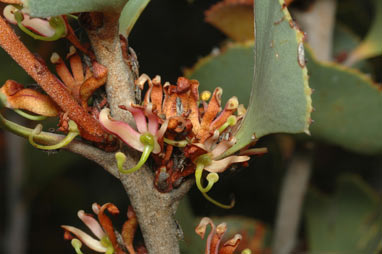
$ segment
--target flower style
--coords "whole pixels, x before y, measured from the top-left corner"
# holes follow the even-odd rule
[[[168,121],[164,121],[159,129],[160,122],[160,118],[155,115],[152,111],[152,105],[141,106],[133,104],[129,107],[123,106],[121,108],[125,109],[131,112],[134,118],[138,132],[127,123],[111,119],[110,114],[110,110],[107,108],[102,109],[99,116],[99,121],[106,130],[120,138],[124,142],[135,150],[142,152],[141,158],[135,167],[127,170],[122,168],[126,160],[126,156],[121,152],[116,153],[116,159],[119,170],[123,173],[131,173],[139,169],[147,160],[152,151],[153,154],[159,154],[162,149],[160,143],[162,143],[163,136],[167,128]]]
[[[216,226],[210,218],[206,217],[201,219],[199,225],[195,228],[195,232],[203,239],[208,225],[211,225],[211,230],[207,238],[205,252],[205,254],[233,254],[240,242],[242,238],[241,234],[237,234],[220,246],[221,241],[224,235],[227,230],[227,226],[224,222]],[[252,252],[248,249],[246,249],[241,252],[243,254],[249,254]]]
[[[106,203],[102,207],[95,203],[92,206],[93,212],[97,215],[98,221],[90,214],[85,213],[83,210],[78,211],[77,215],[90,230],[97,239],[96,239],[83,231],[75,227],[66,225],[61,226],[65,231],[65,238],[68,240],[72,240],[72,244],[75,249],[77,254],[82,254],[81,249],[82,243],[96,252],[110,254],[116,253],[117,254],[125,254],[123,247],[127,249],[130,254],[136,253],[133,246],[133,240],[138,224],[136,215],[130,206],[127,213],[127,219],[122,228],[122,237],[123,243],[118,242],[115,230],[109,217],[106,216],[105,212],[107,209],[110,214],[115,215],[119,214],[118,208],[114,205],[110,203]],[[78,238],[73,238],[73,235]]]

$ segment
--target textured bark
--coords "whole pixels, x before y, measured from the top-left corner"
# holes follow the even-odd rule
[[[118,175],[127,193],[138,219],[139,225],[145,241],[145,246],[150,254],[176,254],[180,253],[178,241],[179,240],[180,230],[173,217],[176,211],[178,201],[186,194],[194,181],[185,182],[180,188],[168,193],[159,193],[155,188],[153,182],[153,172],[147,162],[141,169],[131,174]],[[134,76],[132,70],[125,64],[121,49],[118,27],[118,21],[119,15],[116,13],[103,13],[103,16],[90,16],[84,19],[86,22],[87,31],[98,62],[99,62],[108,68],[108,78],[106,86],[106,90],[111,111],[114,118],[133,124],[131,115],[127,111],[119,109],[119,105],[127,105],[135,102],[135,93]],[[125,167],[129,168],[135,165],[139,158],[139,153],[130,149],[126,149],[127,159]],[[110,172],[119,172],[116,168],[116,163],[113,158],[111,161],[103,161],[97,162]]]
[[[309,10],[305,12],[294,11],[293,13],[300,26],[302,27],[303,31],[307,33],[307,41],[312,48],[316,55],[319,60],[324,61],[328,61],[332,60],[332,53],[333,33],[335,24],[336,0],[317,0]]]
[[[292,253],[294,247],[295,247],[301,215],[301,211],[303,202],[307,188],[311,171],[312,158],[310,154],[308,155],[295,154],[292,158],[283,181],[276,219],[276,223],[274,231],[274,237],[272,247],[272,254],[287,254]]]

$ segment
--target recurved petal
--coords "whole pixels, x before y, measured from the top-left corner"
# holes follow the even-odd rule
[[[195,228],[195,232],[203,239],[206,231],[207,225],[210,224],[211,228],[211,230],[209,234],[207,239],[206,244],[205,254],[210,254],[211,252],[211,242],[216,232],[216,227],[212,220],[211,219],[207,217],[203,217],[200,222],[198,226]]]
[[[28,15],[24,13],[23,14],[23,19],[21,23],[26,27],[36,32],[41,35],[46,37],[50,37],[54,35],[55,34],[55,30],[51,25],[50,27],[49,21],[44,19],[38,18],[32,18]],[[4,17],[10,22],[14,24],[18,23],[17,22],[14,16],[15,12],[20,11],[16,7],[12,5],[9,5],[4,8],[3,13]],[[9,1],[12,2],[14,1]]]
[[[216,233],[212,239],[211,244],[211,254],[218,254],[219,245],[224,235],[227,230],[227,224],[223,222],[224,223],[219,224],[216,228]]]
[[[217,115],[221,110],[221,100],[222,90],[219,86],[215,89],[206,111],[203,116],[201,123],[200,130],[196,134],[199,139],[203,142],[211,135],[210,132],[210,127],[213,121]]]
[[[233,254],[236,249],[238,246],[242,238],[243,237],[239,234],[236,234],[235,236],[224,243],[219,252],[219,254]]]
[[[94,75],[86,80],[80,87],[79,92],[79,96],[81,101],[81,105],[85,108],[87,107],[87,102],[91,95],[100,87],[105,84],[107,77],[107,69],[103,65],[99,64],[95,61],[93,64],[93,73]],[[80,74],[76,74],[76,80],[80,79]],[[78,57],[79,59],[79,57],[75,55],[71,59]],[[75,74],[75,73],[72,66],[73,73]],[[76,71],[81,73],[81,70]]]
[[[232,139],[228,140],[224,140],[219,143],[211,152],[212,157],[213,159],[217,158],[236,143],[236,139],[234,136]]]
[[[96,219],[92,216],[88,214],[86,214],[83,210],[79,210],[77,214],[78,216],[83,222],[92,232],[92,233],[100,239],[105,236],[105,232],[103,231],[101,226]]]
[[[144,148],[144,146],[140,141],[140,134],[126,123],[123,122],[110,119],[110,114],[109,116],[110,111],[108,108],[104,108],[100,113],[99,116],[99,120],[102,126],[109,132],[117,136],[124,142],[134,149],[142,152]]]
[[[220,160],[213,160],[212,163],[204,168],[206,170],[209,172],[216,173],[220,173],[225,171],[231,164],[243,162],[247,161],[251,158],[248,156],[230,156]]]
[[[137,230],[138,224],[137,218],[131,206],[129,206],[127,216],[128,214],[128,219],[124,224],[122,230],[122,237],[125,245],[129,252],[129,254],[134,254],[136,253],[133,246],[133,242],[136,230]]]
[[[59,108],[57,106],[47,95],[44,95],[35,90],[27,88],[22,88],[22,86],[16,82],[11,80],[7,80],[3,87],[1,88],[1,92],[6,99],[5,106],[15,109],[23,109],[40,115],[52,117],[58,115]]]
[[[80,239],[82,243],[83,243],[91,249],[93,250],[101,253],[105,253],[107,249],[101,244],[101,242],[95,239],[86,233],[79,229],[71,226],[65,225],[60,226],[67,231],[73,234]]]

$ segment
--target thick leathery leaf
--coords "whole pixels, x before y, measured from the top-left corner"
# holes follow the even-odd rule
[[[225,155],[233,153],[249,144],[252,140],[253,134],[258,138],[271,133],[283,132],[290,133],[308,132],[311,108],[311,90],[308,85],[307,71],[305,65],[303,42],[303,35],[294,25],[283,1],[275,1],[257,0],[254,5],[255,11],[255,36],[256,40],[254,62],[254,75],[252,86],[251,97],[249,101],[247,114],[236,136],[238,142]],[[233,95],[239,94],[241,89],[248,93],[250,84],[240,83],[246,79],[234,71],[249,68],[241,63],[240,58],[232,59],[226,61],[235,60],[228,64],[220,63],[221,68],[216,68],[217,72],[210,72],[210,75],[225,77],[238,77],[237,82],[233,82],[224,86],[220,83],[208,84],[212,86],[222,86],[223,90],[230,85],[236,91]],[[199,78],[202,84],[208,83],[199,77],[192,75],[192,78]],[[212,62],[215,58],[222,62],[219,56],[210,58]],[[239,65],[243,67],[228,69],[234,65]],[[202,73],[201,68],[196,68],[197,72]],[[203,66],[211,66],[205,62]],[[206,70],[204,76],[209,77]],[[240,88],[237,84],[243,84]]]
[[[254,62],[253,53],[253,42],[249,42],[247,43],[229,43],[224,46],[217,52],[216,51],[210,55],[199,60],[197,64],[192,69],[188,69],[185,71],[185,75],[200,82],[200,91],[207,90],[212,92],[215,87],[219,86],[223,88],[222,100],[223,104],[233,95],[237,96],[240,104],[248,105],[250,85],[253,77],[253,66]]]
[[[205,13],[206,21],[220,30],[230,38],[236,41],[254,40],[254,27],[253,4],[253,0],[224,0],[214,5]]]
[[[360,60],[377,56],[382,54],[382,23],[382,1],[378,0],[375,0],[375,14],[373,22],[366,36],[360,44],[349,56],[345,63],[347,65],[352,65]]]
[[[139,17],[147,5],[150,1],[151,0],[129,0],[124,7],[119,20],[120,21],[119,30],[120,34],[124,35],[126,37],[128,36],[136,22]]]
[[[36,17],[46,17],[55,16],[72,13],[87,12],[105,12],[109,11],[114,12],[120,12],[128,0],[53,0],[23,0],[23,5],[29,12],[31,16]]]
[[[379,201],[381,197],[356,175],[345,175],[340,178],[337,191],[333,196],[329,197],[325,196],[317,191],[310,191],[307,197],[305,214],[306,220],[306,227],[308,235],[308,243],[309,253],[313,254],[324,253],[358,253],[363,254],[376,253],[382,234],[382,212]]]
[[[382,95],[379,88],[367,75],[363,74],[357,70],[348,68],[335,63],[323,63],[316,60],[313,56],[311,50],[306,50],[307,55],[310,80],[310,85],[315,91],[312,96],[314,104],[315,110],[312,114],[312,118],[315,122],[311,127],[312,137],[318,139],[335,144],[356,152],[368,154],[382,153],[382,132],[379,130],[382,125],[382,116],[379,109],[382,108]]]

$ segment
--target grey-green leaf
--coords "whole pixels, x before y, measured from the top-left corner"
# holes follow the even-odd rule
[[[95,11],[102,12],[121,12],[124,6],[128,0],[24,0],[24,6],[29,12],[31,16],[36,17],[46,17],[55,16],[72,13],[87,12]]]
[[[315,110],[312,114],[312,118],[315,122],[311,126],[312,137],[318,139],[326,141],[360,153],[371,154],[382,153],[382,134],[381,130],[382,122],[382,114],[379,112],[382,107],[382,95],[379,89],[367,75],[363,74],[357,70],[348,68],[335,63],[326,63],[320,62],[314,58],[310,50],[306,50],[307,55],[310,80],[310,85],[315,91],[312,96],[314,104]]]
[[[242,92],[248,93],[250,84],[252,83],[252,89],[246,116],[236,136],[238,142],[225,154],[227,155],[235,152],[249,144],[252,140],[253,134],[258,138],[271,133],[284,132],[291,133],[308,132],[311,108],[311,90],[308,85],[303,46],[303,34],[296,29],[286,8],[278,1],[256,0],[254,5],[255,11],[255,38],[254,77],[252,82],[247,82],[248,65],[251,61],[246,57],[244,61],[240,61],[240,51],[236,56],[227,51],[223,51],[223,55],[211,59],[214,63],[204,63],[204,66],[215,70],[211,72],[204,70],[204,77],[208,77],[206,82],[202,79],[198,80],[202,83],[213,82],[213,80],[209,75],[217,77],[221,80],[232,80],[230,84],[222,85],[222,83],[210,84],[211,86],[222,86],[224,90],[229,90],[227,87],[235,91],[230,95],[235,95]],[[199,79],[202,72],[201,68],[197,68]]]
[[[119,33],[127,37],[130,33],[137,20],[143,11],[150,1],[151,0],[129,0],[123,9],[119,20],[120,22],[119,29]]]
[[[214,88],[218,86],[223,88],[222,103],[223,101],[223,106],[230,96],[237,96],[241,104],[248,106],[250,85],[252,81],[254,60],[253,51],[253,42],[249,42],[247,43],[229,43],[220,49],[218,54],[214,53],[199,60],[197,64],[192,69],[188,69],[185,71],[185,75],[200,82],[200,90],[208,90],[212,92]]]
[[[307,197],[305,214],[307,222],[306,227],[308,235],[308,243],[309,253],[313,254],[326,253],[349,253],[366,254],[375,253],[382,236],[382,212],[379,201],[380,197],[365,183],[357,175],[347,175],[340,178],[337,192],[331,197],[327,197],[316,191],[310,191]]]
[[[351,66],[355,63],[363,59],[377,56],[382,54],[382,42],[381,44],[382,38],[382,1],[378,0],[375,0],[375,16],[372,24],[366,36],[356,49],[350,54],[345,63],[346,65]]]

